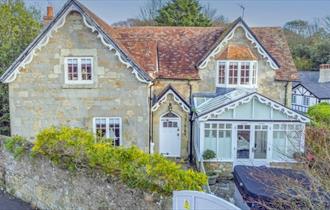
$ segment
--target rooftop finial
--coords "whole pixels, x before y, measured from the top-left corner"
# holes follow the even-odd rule
[[[242,9],[242,13],[241,18],[243,19],[244,18],[245,10],[245,6],[242,4],[238,4],[238,6]]]

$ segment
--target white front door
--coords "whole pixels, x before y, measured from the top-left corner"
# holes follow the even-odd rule
[[[267,165],[269,164],[268,159],[270,147],[269,142],[269,125],[257,124],[252,124],[237,124],[236,127],[237,140],[236,143],[236,156],[234,165],[255,165],[253,166]]]
[[[159,151],[161,155],[172,157],[180,157],[181,141],[181,123],[180,118],[176,115],[172,113],[167,113],[160,118],[160,134]]]

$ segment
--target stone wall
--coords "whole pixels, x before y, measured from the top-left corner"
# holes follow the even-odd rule
[[[163,103],[160,106],[154,113],[153,111],[153,131],[154,151],[155,153],[159,153],[160,136],[160,122],[161,116],[167,113],[168,113],[168,108],[170,103],[172,106],[172,111],[180,117],[181,127],[181,138],[180,157],[184,159],[187,159],[189,154],[190,148],[189,150],[190,144],[189,145],[190,133],[190,118],[189,113],[185,112],[177,102],[175,102],[172,95],[168,95],[168,99]]]
[[[25,156],[21,159],[17,160],[1,146],[0,151],[0,183],[5,190],[11,194],[41,209],[54,210],[87,210],[132,209],[137,210],[141,209],[145,210],[164,209],[169,209],[171,205],[169,198],[164,199],[144,193],[143,191],[135,189],[130,189],[115,178],[110,178],[100,173],[86,171],[76,172],[69,172],[53,166],[49,160],[37,157],[32,159],[28,156]]]
[[[92,131],[94,117],[122,117],[122,142],[124,146],[136,145],[148,152],[148,123],[149,119],[148,90],[147,84],[139,82],[127,67],[120,62],[114,52],[106,48],[97,37],[97,33],[92,33],[90,29],[85,26],[79,13],[72,13],[67,16],[65,25],[54,33],[46,46],[41,49],[30,64],[23,69],[15,81],[9,84],[11,124],[12,135],[15,134],[27,137],[32,141],[36,133],[46,127],[63,125],[84,128]],[[93,57],[93,67],[94,84],[88,85],[67,85],[64,81],[64,59],[68,56],[84,56]]]

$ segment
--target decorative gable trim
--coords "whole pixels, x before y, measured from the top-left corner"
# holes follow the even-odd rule
[[[211,118],[216,118],[218,114],[219,115],[228,110],[232,110],[239,106],[239,105],[248,103],[254,98],[256,98],[260,103],[265,104],[269,106],[273,109],[281,112],[287,115],[287,116],[295,118],[301,122],[305,123],[310,122],[310,119],[301,114],[286,107],[270,99],[255,92],[255,93],[250,94],[239,99],[226,104],[226,105],[205,113],[196,117],[201,121],[206,121],[210,119]]]
[[[23,52],[16,60],[6,71],[1,77],[0,80],[5,83],[9,83],[14,81],[22,68],[29,64],[42,48],[46,46],[52,36],[53,32],[57,32],[65,24],[67,15],[71,12],[75,11],[82,15],[85,26],[89,28],[92,32],[96,32],[98,33],[97,37],[101,40],[102,44],[106,46],[110,51],[114,50],[116,55],[121,63],[132,69],[132,73],[140,82],[150,84],[152,79],[145,73],[135,64],[131,61],[115,43],[108,34],[106,34],[98,24],[90,17],[86,13],[76,0],[69,0],[54,19],[37,37]]]
[[[297,91],[299,91],[301,96],[308,95],[305,93],[308,93],[312,96],[318,99],[322,99],[317,96],[306,87],[302,84],[298,84],[296,85],[292,88],[292,91],[297,89]],[[305,90],[305,92],[301,92],[299,89],[299,87],[300,87]]]
[[[165,88],[163,92],[159,95],[157,100],[154,104],[151,109],[152,112],[156,111],[164,102],[166,102],[168,95],[172,95],[175,102],[177,102],[185,112],[189,113],[190,111],[190,107],[189,105],[171,85],[170,85],[166,88]]]
[[[217,55],[227,44],[234,36],[236,29],[240,27],[244,30],[246,38],[250,41],[253,47],[257,49],[258,53],[263,57],[270,66],[271,68],[275,70],[279,69],[279,66],[275,59],[271,56],[258,40],[254,34],[249,28],[245,22],[240,18],[234,22],[234,26],[229,30],[227,34],[205,58],[200,62],[199,61],[198,68],[200,69],[204,69],[208,65],[209,61]]]

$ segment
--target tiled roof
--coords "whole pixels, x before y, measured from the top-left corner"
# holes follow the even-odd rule
[[[199,79],[198,72],[196,65],[201,60],[214,44],[216,44],[220,36],[224,33],[225,29],[218,27],[132,27],[130,28],[114,28],[120,36],[119,39],[129,52],[144,69],[155,77],[161,78],[178,79]],[[281,28],[275,27],[260,27],[251,29],[255,34],[261,43],[272,56],[279,64],[280,68],[277,70],[276,79],[281,80],[298,80],[298,75],[288,45]]]
[[[208,54],[226,35],[232,29],[233,25],[237,24],[241,19],[236,20],[226,28],[216,27],[142,27],[120,28],[112,27],[76,0],[72,0],[67,2],[65,6],[59,14],[63,14],[64,9],[72,4],[76,4],[102,29],[103,33],[106,33],[121,52],[120,53],[135,67],[139,70],[139,74],[145,79],[150,80],[151,78],[180,79],[199,79],[197,66]],[[297,80],[298,76],[288,45],[283,32],[281,28],[274,28],[270,27],[266,28],[259,27],[257,28],[250,28],[258,40],[280,67],[276,72],[276,79],[281,80]],[[52,27],[53,21],[20,56],[4,74],[1,78],[2,81],[8,77],[27,54],[44,35]]]
[[[205,53],[223,32],[223,28],[186,27],[185,27],[134,27],[130,28],[115,28],[121,36],[120,40],[134,58],[135,57],[145,70],[149,72],[153,72],[155,77],[161,78],[182,79],[199,79],[196,63]]]
[[[293,84],[293,88],[294,87],[300,84],[302,85],[312,93],[312,94],[321,99],[330,99],[330,82],[319,83],[318,81],[319,79],[319,71],[299,71],[299,75],[300,79],[298,82],[294,82]]]
[[[229,44],[225,50],[218,56],[217,55],[216,59],[227,60],[256,60],[257,58],[252,52],[249,47],[241,44]]]
[[[272,56],[278,63],[280,67],[276,72],[276,79],[281,80],[295,81],[299,79],[299,75],[294,63],[291,52],[288,45],[286,38],[283,31],[280,27],[255,27],[257,28],[252,28],[252,30],[261,43]]]
[[[177,79],[199,79],[198,71],[196,66],[224,37],[241,19],[235,21],[226,28],[218,27],[112,27],[83,5],[76,1],[88,14],[115,42],[123,51],[137,66],[145,71],[150,76],[154,78]],[[284,33],[280,27],[256,27],[258,28],[250,28],[258,40],[276,61],[279,65],[280,69],[276,70],[276,79],[293,81],[298,79],[298,75]]]

